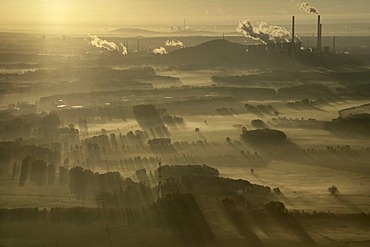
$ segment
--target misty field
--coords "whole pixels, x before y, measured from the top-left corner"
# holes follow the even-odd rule
[[[123,3],[90,3],[86,11],[83,3],[42,3],[34,4],[0,4],[0,11],[6,21],[15,5],[19,17],[49,18],[47,25],[0,24],[0,247],[35,246],[203,246],[251,246],[255,247],[288,246],[370,246],[370,69],[368,22],[363,12],[366,8],[354,3],[319,4],[271,3],[272,11],[262,3],[254,5],[249,3],[212,3],[192,1],[149,4],[136,9],[140,1]],[[260,5],[270,15],[269,22],[245,19],[245,15],[261,14]],[[34,14],[42,5],[53,18]],[[51,23],[68,19],[73,23],[79,18],[79,23],[55,26]],[[103,23],[93,25],[85,20],[90,18]],[[65,4],[76,7],[64,14]],[[231,14],[231,9],[242,11],[242,16]],[[155,15],[157,21],[152,22],[149,15]]]

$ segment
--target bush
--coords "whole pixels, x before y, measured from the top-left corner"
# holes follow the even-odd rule
[[[328,188],[328,191],[333,195],[337,194],[338,193],[339,193],[337,186],[333,185],[332,186]]]
[[[283,143],[287,141],[287,137],[285,133],[281,131],[273,129],[259,129],[257,130],[243,131],[243,132],[240,136],[242,140],[253,144],[270,144]]]

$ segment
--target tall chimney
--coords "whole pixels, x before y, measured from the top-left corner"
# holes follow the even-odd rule
[[[291,46],[291,57],[294,58],[295,52],[295,16],[292,16],[292,31]]]
[[[333,39],[333,54],[337,53],[336,52],[336,37],[334,34]]]
[[[322,23],[320,23],[320,53],[322,50],[322,33],[323,27]]]
[[[320,38],[321,34],[321,20],[320,15],[318,15],[318,19],[317,32],[317,45],[316,50],[317,48],[317,52],[320,56],[321,52],[321,36]]]
[[[141,41],[137,40],[137,52],[140,52],[140,42]]]

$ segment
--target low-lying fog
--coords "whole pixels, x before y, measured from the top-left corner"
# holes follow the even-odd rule
[[[0,46],[0,241],[5,246],[319,246],[365,246],[369,243],[370,181],[370,82],[368,37],[338,37],[336,52],[326,47],[320,57],[303,37],[302,49],[297,46],[293,60],[289,41],[282,44],[258,44],[245,37],[228,34],[224,37],[192,35],[170,39],[166,37],[152,37],[128,38],[118,33],[102,36],[23,34],[1,33]],[[324,42],[327,46],[331,38],[325,37]]]

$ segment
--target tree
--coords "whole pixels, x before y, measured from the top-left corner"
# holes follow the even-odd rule
[[[243,141],[254,144],[274,144],[283,143],[287,142],[287,137],[285,133],[281,131],[273,129],[258,129],[256,130],[244,131],[240,136]]]
[[[153,138],[155,139],[148,140],[148,144],[152,146],[166,146],[171,144],[171,139],[169,138]]]
[[[272,201],[264,205],[264,207],[267,211],[278,214],[282,214],[286,212],[286,210],[285,205],[281,202],[276,201]]]
[[[337,186],[333,185],[332,186],[328,188],[328,191],[333,195],[337,194],[338,193],[339,193]]]
[[[280,188],[278,187],[274,188],[273,187],[273,192],[277,194],[280,194],[281,192]]]
[[[71,193],[74,194],[77,199],[84,200],[86,197],[86,185],[84,175],[84,171],[82,167],[74,167],[69,170],[69,185]]]
[[[252,120],[251,123],[254,128],[259,129],[266,128],[266,126],[265,122],[259,119],[254,119],[256,120]]]

